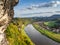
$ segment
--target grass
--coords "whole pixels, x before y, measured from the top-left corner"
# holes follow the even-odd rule
[[[56,25],[55,21],[51,21],[47,22],[45,22],[43,23],[49,27],[55,27]]]
[[[42,29],[38,24],[33,24],[34,27],[42,34],[50,38],[55,41],[60,43],[60,34],[57,34],[47,30]]]
[[[29,24],[27,22],[23,23],[25,22],[21,19],[17,20],[19,19],[15,19],[12,23],[8,24],[10,25],[8,26],[6,32],[5,30],[7,41],[8,39],[9,45],[34,45],[34,44],[27,35],[24,30],[24,29],[26,25],[27,24]],[[21,30],[18,29],[19,27],[20,29]]]

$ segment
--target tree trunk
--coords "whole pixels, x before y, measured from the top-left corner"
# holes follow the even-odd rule
[[[6,39],[6,37],[4,33],[4,32],[6,29],[11,20],[12,20],[14,13],[13,7],[18,3],[18,0],[0,0],[0,45],[8,45],[8,43]]]

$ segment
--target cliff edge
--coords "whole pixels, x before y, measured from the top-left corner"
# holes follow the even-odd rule
[[[14,9],[13,11],[14,6],[16,6],[19,0],[0,0],[0,45],[8,45],[5,37],[6,37],[4,33],[4,32],[6,29],[8,25],[12,19],[14,15]]]

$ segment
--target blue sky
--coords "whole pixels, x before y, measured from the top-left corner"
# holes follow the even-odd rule
[[[38,16],[36,17],[41,16],[50,16],[54,14],[60,14],[60,1],[58,0],[19,0],[19,2],[17,6],[16,5],[14,9],[15,11],[15,16],[13,17],[35,17]]]

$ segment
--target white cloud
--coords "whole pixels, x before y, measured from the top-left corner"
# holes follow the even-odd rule
[[[50,16],[54,14],[60,14],[59,10],[60,12],[60,6],[59,8],[60,4],[60,1],[52,1],[50,2],[46,3],[48,2],[37,4],[33,4],[30,6],[26,7],[26,8],[15,11],[16,12],[15,15],[17,15],[19,17],[27,17],[40,16]]]
[[[52,2],[48,2],[37,4],[30,4],[32,5],[26,8],[27,9],[31,10],[34,9],[40,8],[51,7],[56,7],[60,6],[60,1],[50,1]]]
[[[52,1],[53,7],[58,7],[56,6],[60,5],[60,1]]]

